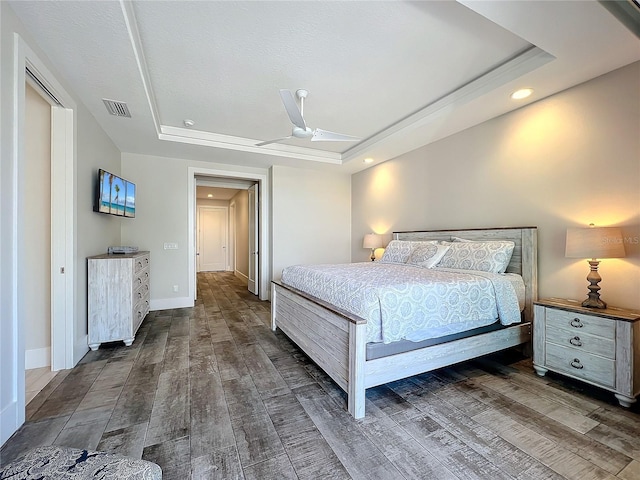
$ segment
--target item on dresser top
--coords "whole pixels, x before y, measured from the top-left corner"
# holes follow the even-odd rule
[[[136,246],[109,246],[108,249],[107,253],[110,254],[120,254],[133,253],[138,252],[139,248]]]

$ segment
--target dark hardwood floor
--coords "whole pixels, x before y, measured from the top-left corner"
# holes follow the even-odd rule
[[[199,299],[195,308],[152,312],[143,323],[132,347],[111,343],[87,354],[76,368],[60,372],[27,406],[27,423],[0,449],[0,464],[6,464],[32,447],[51,444],[101,450],[154,461],[162,467],[165,479],[326,479],[410,478],[423,479],[640,479],[640,416],[636,405],[630,411],[617,406],[613,395],[552,374],[542,379],[534,375],[530,361],[510,351],[367,390],[366,418],[356,421],[346,413],[344,393],[281,333],[269,330],[270,304],[251,295],[231,273],[199,274]]]

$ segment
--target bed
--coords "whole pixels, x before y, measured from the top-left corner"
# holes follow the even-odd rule
[[[503,228],[438,230],[406,232],[394,232],[393,239],[408,242],[452,242],[456,240],[513,242],[513,252],[504,272],[521,277],[520,318],[500,324],[495,322],[466,330],[420,341],[420,334],[412,341],[396,339],[393,335],[374,338],[371,313],[375,308],[363,300],[355,301],[361,308],[355,309],[339,300],[327,301],[305,291],[303,284],[294,286],[282,281],[272,281],[272,330],[279,329],[295,343],[347,393],[347,409],[357,419],[365,416],[365,393],[368,388],[433,370],[508,348],[529,343],[531,339],[531,325],[533,313],[533,303],[537,298],[537,227],[505,227]],[[355,264],[352,268],[365,269],[366,265]],[[408,309],[412,315],[420,316],[415,309]],[[384,272],[384,265],[375,265],[380,272]],[[318,277],[315,283],[324,283],[323,277]],[[346,290],[346,286],[340,285],[340,290]]]

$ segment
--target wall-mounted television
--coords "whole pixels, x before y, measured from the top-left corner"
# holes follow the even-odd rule
[[[94,211],[107,214],[131,218],[135,217],[135,206],[136,188],[135,184],[118,176],[99,168],[98,173],[98,179],[96,191],[96,199],[94,205]]]

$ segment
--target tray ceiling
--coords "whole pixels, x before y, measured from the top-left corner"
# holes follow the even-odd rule
[[[338,1],[331,2],[145,1],[21,1],[9,2],[35,40],[121,151],[254,166],[283,165],[340,165],[349,172],[364,168],[363,157],[383,161],[614,69],[640,59],[639,39],[595,1],[572,2]],[[304,115],[307,125],[360,137],[360,142],[312,142],[301,138],[256,148],[258,142],[291,134],[291,125],[278,94],[280,89],[308,89]],[[106,98],[127,103],[132,118],[110,117],[102,101]],[[507,96],[522,85],[535,88],[533,97],[517,104]],[[188,129],[184,124],[185,118],[196,123]]]

